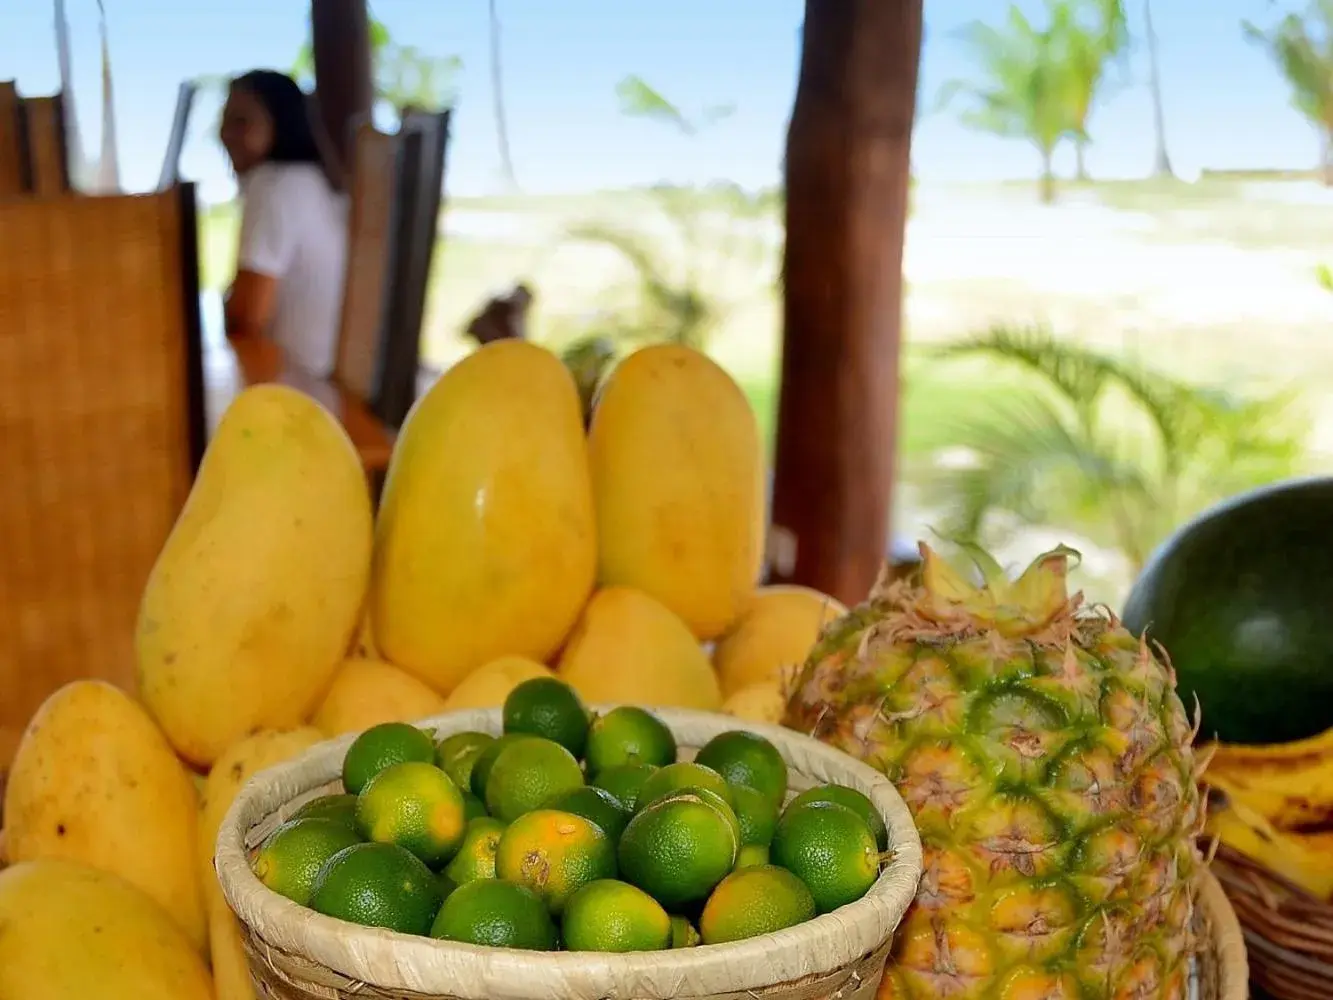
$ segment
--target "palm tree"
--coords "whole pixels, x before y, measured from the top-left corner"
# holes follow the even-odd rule
[[[1059,50],[1057,57],[1065,79],[1069,134],[1075,144],[1077,180],[1088,180],[1085,158],[1086,149],[1090,142],[1088,122],[1095,103],[1105,90],[1107,69],[1128,50],[1129,37],[1122,0],[1051,0],[1051,30]]]
[[[1149,87],[1153,108],[1155,151],[1153,176],[1160,178],[1171,178],[1175,176],[1168,153],[1157,41],[1152,14],[1152,0],[1143,0],[1144,32],[1148,56],[1149,74]]]
[[[1321,169],[1324,185],[1333,186],[1333,0],[1310,0],[1304,14],[1289,13],[1266,31],[1246,21],[1242,25],[1246,37],[1266,50],[1285,78],[1291,90],[1293,106],[1319,131],[1321,139]]]
[[[516,190],[518,186],[510,145],[504,94],[501,49],[501,24],[498,12],[497,0],[488,0],[489,19],[491,83],[493,98],[493,107],[502,172],[507,186],[512,190]]]
[[[975,21],[965,26],[959,36],[977,65],[977,80],[951,80],[942,87],[937,103],[942,109],[961,97],[967,102],[958,115],[961,123],[970,128],[1031,143],[1041,156],[1040,197],[1044,204],[1055,201],[1055,180],[1052,161],[1056,146],[1069,130],[1067,92],[1056,39],[1050,28],[1038,29],[1017,6],[1011,6],[1002,28]]]
[[[1302,430],[1285,395],[1248,399],[1187,383],[1042,332],[1000,329],[941,348],[941,359],[982,359],[993,377],[1010,368],[1019,377],[1015,388],[940,430],[938,454],[963,454],[965,461],[943,462],[925,473],[925,500],[947,512],[943,531],[963,541],[976,541],[1000,520],[1032,525],[1058,525],[1121,552],[1137,572],[1156,545],[1182,521],[1231,494],[1293,474],[1302,454]]]

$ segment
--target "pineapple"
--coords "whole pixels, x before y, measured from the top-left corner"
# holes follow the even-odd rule
[[[923,544],[920,577],[877,586],[869,600],[826,628],[790,690],[784,721],[873,765],[892,779],[916,820],[923,844],[924,871],[915,901],[900,928],[880,996],[904,1000],[951,998],[1022,1000],[1184,1000],[1188,992],[1195,873],[1201,863],[1195,840],[1204,818],[1191,727],[1164,654],[1131,635],[1107,609],[1080,609],[1081,595],[1066,596],[1067,548],[1046,553],[1012,583],[988,554],[971,551],[986,583],[978,587]]]

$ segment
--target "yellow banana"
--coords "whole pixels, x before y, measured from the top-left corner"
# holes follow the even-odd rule
[[[1263,769],[1241,770],[1219,770],[1210,765],[1202,778],[1205,783],[1223,792],[1232,800],[1241,802],[1279,829],[1290,830],[1333,826],[1333,756],[1315,766],[1290,770]]]
[[[1251,859],[1321,900],[1333,902],[1333,854],[1320,839],[1324,834],[1297,836],[1277,830],[1262,817],[1235,800],[1213,802],[1207,821],[1206,832],[1220,839],[1222,843]]]
[[[1333,728],[1317,735],[1288,743],[1243,745],[1215,742],[1208,744],[1208,748],[1214,751],[1213,764],[1224,769],[1264,766],[1273,763],[1295,763],[1303,759],[1305,763],[1311,763],[1316,759],[1333,756]]]

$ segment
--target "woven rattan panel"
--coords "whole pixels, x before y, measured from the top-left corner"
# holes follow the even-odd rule
[[[47,694],[74,678],[99,677],[124,685],[132,678],[132,632],[141,588],[189,490],[191,477],[181,193],[174,190],[156,196],[100,198],[67,197],[0,200],[0,775],[6,769],[15,735]]]

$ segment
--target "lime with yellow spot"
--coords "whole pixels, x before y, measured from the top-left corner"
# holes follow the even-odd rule
[[[615,879],[601,879],[586,884],[571,896],[564,909],[561,926],[565,948],[570,951],[603,952],[638,952],[662,950],[670,947],[672,937],[671,918],[657,901],[637,887]]]
[[[307,905],[316,875],[326,862],[340,851],[361,841],[355,830],[344,823],[330,818],[313,817],[291,820],[276,829],[263,843],[253,863],[253,872],[266,887],[302,905]]]
[[[710,945],[738,941],[791,927],[811,919],[816,915],[816,905],[810,890],[794,873],[771,864],[737,870],[722,880],[708,898],[699,921],[703,944]]]
[[[771,861],[795,874],[809,888],[819,913],[829,912],[861,898],[879,876],[880,855],[874,836],[862,818],[847,807],[828,801],[813,801],[785,810],[780,819],[770,849]]]
[[[333,856],[321,869],[312,888],[309,907],[325,915],[364,926],[381,927],[407,934],[425,935],[430,929],[445,893],[440,879],[414,854],[396,845],[381,843],[362,843],[346,848]]]
[[[652,765],[640,764],[627,764],[608,768],[593,775],[592,785],[610,792],[625,808],[632,812],[636,811],[642,790],[648,779],[658,768]]]
[[[509,823],[524,813],[543,807],[559,796],[584,785],[583,773],[576,758],[562,745],[545,738],[534,737],[513,743],[500,753],[490,771],[486,786],[486,806],[490,815]]]
[[[495,742],[495,737],[489,734],[477,731],[464,731],[449,735],[439,742],[436,751],[436,764],[445,771],[460,789],[469,790],[472,770],[477,759],[488,746]]]
[[[430,937],[481,946],[542,951],[554,950],[557,940],[556,928],[544,901],[529,889],[519,885],[494,879],[479,879],[460,885],[445,900],[431,928]]]
[[[589,729],[585,754],[589,772],[595,775],[609,768],[629,764],[646,764],[660,767],[676,762],[677,744],[671,731],[657,716],[638,706],[619,706],[594,719]]]
[[[458,852],[444,869],[444,873],[457,885],[484,878],[491,879],[496,878],[496,853],[505,825],[491,816],[471,820],[467,825],[462,844]]]
[[[728,818],[714,803],[695,791],[685,790],[658,800],[639,811],[630,822],[620,840],[618,858],[622,878],[644,890],[665,906],[671,908],[704,899],[733,868],[739,847],[734,816]]]
[[[357,821],[362,834],[372,841],[403,847],[431,867],[439,867],[453,858],[462,843],[466,826],[465,807],[462,794],[447,775],[432,763],[407,762],[390,766],[372,778],[359,795],[357,806]]]
[[[642,809],[656,800],[673,793],[690,788],[702,788],[720,796],[728,805],[732,805],[732,792],[725,779],[710,767],[693,761],[674,763],[660,768],[645,780],[638,796],[637,809]]]
[[[615,851],[611,841],[597,825],[584,817],[557,810],[543,809],[524,814],[509,825],[501,837],[497,852],[497,875],[504,880],[525,886],[538,894],[554,914],[560,914],[566,902],[579,888],[595,880],[616,877]]]
[[[770,849],[768,845],[758,844],[747,844],[742,846],[738,852],[734,870],[770,864]]]
[[[367,729],[354,739],[345,756],[342,774],[344,786],[349,794],[358,795],[375,775],[391,765],[407,762],[433,763],[435,759],[435,744],[431,737],[416,727],[400,722],[388,722]]]
[[[698,752],[695,761],[716,771],[729,785],[746,786],[756,789],[778,806],[783,802],[787,790],[788,770],[786,762],[774,744],[763,736],[744,730],[733,730],[713,736]]]

